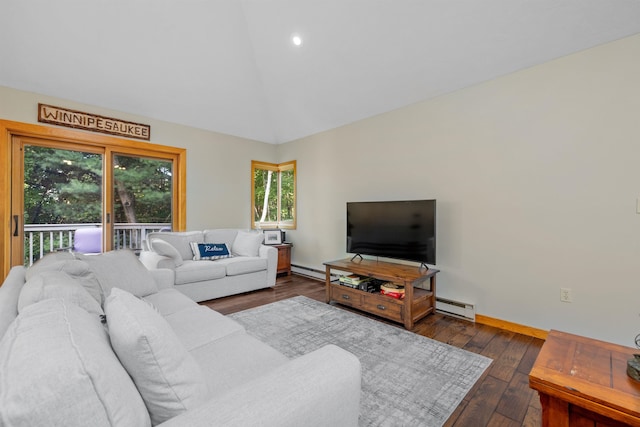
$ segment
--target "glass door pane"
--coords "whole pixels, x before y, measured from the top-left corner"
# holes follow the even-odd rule
[[[281,171],[281,183],[280,198],[281,204],[280,208],[281,214],[280,222],[291,222],[294,220],[295,202],[295,171],[292,169]]]
[[[24,144],[24,180],[23,205],[24,243],[23,256],[25,265],[30,265],[49,252],[72,249],[81,252],[89,253],[102,251],[102,240],[101,236],[103,207],[102,202],[103,155],[99,153],[95,153]]]
[[[264,223],[268,223],[277,224],[278,218],[278,175],[277,171],[266,169],[255,168],[253,172],[254,174],[254,223],[259,227]]]
[[[173,161],[120,154],[113,154],[113,222],[114,232],[113,249],[129,248],[135,250],[140,250],[148,232],[162,230],[171,230],[172,219],[173,183]]]

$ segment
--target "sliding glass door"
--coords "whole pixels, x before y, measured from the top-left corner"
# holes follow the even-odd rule
[[[70,250],[85,253],[98,253],[109,250],[125,248],[138,251],[150,231],[175,229],[177,224],[175,215],[179,199],[176,194],[177,184],[175,179],[176,169],[181,168],[180,155],[130,147],[126,150],[118,148],[32,137],[14,136],[11,143],[11,265],[30,265],[50,252]]]

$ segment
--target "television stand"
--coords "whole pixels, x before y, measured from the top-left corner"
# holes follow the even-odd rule
[[[436,275],[439,270],[394,263],[365,259],[358,259],[354,258],[325,262],[326,270],[326,302],[328,303],[332,301],[404,324],[405,328],[409,330],[413,328],[415,322],[429,314],[435,312],[436,284]],[[360,276],[372,278],[404,285],[405,291],[405,299],[398,299],[377,293],[372,293],[331,282],[331,269],[343,272],[349,272]],[[429,291],[417,286],[429,281]]]

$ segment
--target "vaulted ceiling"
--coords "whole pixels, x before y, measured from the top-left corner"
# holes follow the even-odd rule
[[[604,43],[640,33],[640,0],[85,0],[0,0],[0,85],[270,143],[286,142],[447,93]],[[301,36],[302,44],[296,47],[291,40],[293,34]]]

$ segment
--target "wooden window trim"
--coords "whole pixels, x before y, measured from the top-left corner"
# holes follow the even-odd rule
[[[275,172],[279,172],[293,170],[294,178],[294,211],[295,213],[293,221],[285,223],[281,221],[277,224],[273,224],[273,226],[282,229],[296,229],[297,225],[297,164],[296,160],[289,161],[277,164],[267,162],[252,160],[251,165],[251,228],[253,229],[257,228],[254,215],[255,191],[255,169],[270,170]],[[281,189],[280,175],[278,178],[278,195],[280,195]],[[278,196],[278,212],[281,209],[280,204],[281,199]]]

